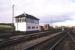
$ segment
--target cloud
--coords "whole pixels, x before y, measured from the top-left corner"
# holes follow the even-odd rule
[[[10,0],[1,0],[0,3],[0,23],[3,23],[7,22],[7,23],[11,22],[12,12],[11,5],[9,1]]]
[[[75,17],[74,13],[75,15],[75,4],[74,0],[0,0],[0,19],[1,17],[0,21],[3,22],[11,22],[12,16],[12,7],[13,3],[15,6],[15,16],[23,13],[24,12],[25,12],[34,16],[40,18],[40,23],[54,23],[52,24],[56,23],[58,24],[59,23],[66,23],[64,22],[68,21],[68,23],[74,21],[75,19],[74,15]],[[8,20],[5,20],[6,19]]]
[[[21,13],[25,11],[26,12],[30,14],[35,15],[35,16],[40,16],[40,17],[43,17],[44,15],[59,15],[59,14],[64,14],[64,13],[73,12],[75,11],[75,6],[74,7],[75,3],[72,3],[71,1],[68,0],[13,0],[13,1],[11,0],[12,3],[15,4],[15,10],[16,12],[15,13],[18,14],[18,11],[19,13],[21,12]],[[19,12],[19,11],[21,11]]]
[[[57,22],[52,24],[55,26],[57,25],[58,26],[75,26],[75,22],[74,24],[75,20],[71,21],[69,20],[67,20],[63,22]]]
[[[71,18],[72,14],[70,13],[71,14],[67,13],[69,14],[57,15],[50,15],[42,17],[39,18],[41,19],[40,22],[45,23],[54,23],[59,22],[63,22],[67,20],[71,20],[75,18]]]

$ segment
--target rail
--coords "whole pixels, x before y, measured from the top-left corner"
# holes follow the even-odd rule
[[[0,47],[10,45],[14,43],[19,42],[26,41],[31,39],[40,37],[45,34],[50,34],[48,33],[49,31],[45,32],[41,32],[32,34],[22,35],[15,36],[8,38],[10,39],[3,40],[1,39],[0,43]]]
[[[54,46],[57,46],[66,36],[66,35],[62,37],[50,48],[50,50],[54,50],[52,49],[56,47]]]

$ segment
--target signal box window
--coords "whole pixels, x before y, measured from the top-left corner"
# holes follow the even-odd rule
[[[36,27],[34,26],[31,28],[34,29]]]
[[[28,29],[31,29],[30,25],[29,27],[28,25]]]
[[[36,28],[38,28],[37,26]]]

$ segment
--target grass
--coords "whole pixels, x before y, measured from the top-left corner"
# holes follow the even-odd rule
[[[10,24],[6,24],[2,23],[2,25],[0,22],[0,32],[9,32],[15,29],[14,25]]]
[[[0,25],[0,28],[11,28],[11,26],[7,25]]]

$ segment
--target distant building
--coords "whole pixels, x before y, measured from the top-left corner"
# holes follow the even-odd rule
[[[39,31],[44,31],[44,27],[43,26],[39,26]]]
[[[15,21],[14,26],[15,24],[15,30],[18,31],[35,31],[39,30],[39,19],[31,15],[25,13],[23,14],[22,14],[18,16],[15,17]]]
[[[44,30],[49,30],[50,28],[49,24],[45,24],[44,26]]]

